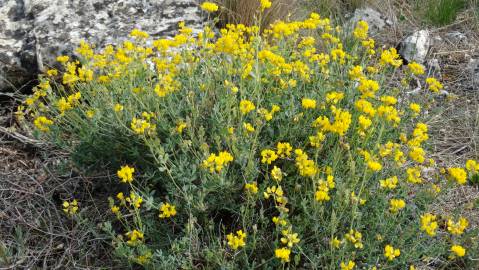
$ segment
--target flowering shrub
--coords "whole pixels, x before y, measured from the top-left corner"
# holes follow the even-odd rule
[[[423,78],[424,68],[415,62],[400,70],[402,61],[394,48],[381,51],[369,36],[367,23],[360,21],[350,36],[313,12],[305,21],[276,22],[267,29],[230,24],[216,36],[208,25],[197,37],[184,24],[180,24],[179,34],[172,39],[150,40],[147,33],[134,29],[130,41],[98,51],[83,42],[77,50],[82,59],[76,61],[64,56],[57,58],[65,70],[59,79],[56,70],[49,71],[22,107],[21,115],[31,115],[37,134],[70,152],[74,161],[85,168],[107,168],[116,173],[117,187],[112,187],[110,222],[105,223],[104,230],[111,235],[116,252],[130,263],[153,269],[192,268],[232,269],[286,267],[312,269],[413,269],[417,265],[437,257],[439,266],[471,264],[468,255],[474,247],[467,219],[458,214],[445,217],[431,212],[430,207],[441,190],[465,183],[479,171],[479,165],[471,160],[462,168],[439,168],[425,149],[428,138],[428,127],[421,112],[421,105],[431,101],[442,86],[435,78]],[[427,81],[421,97],[408,97],[409,80],[414,78]],[[392,86],[391,78],[402,75],[406,79],[396,87]],[[216,11],[214,4],[208,3],[202,5],[206,11]],[[67,202],[63,208],[72,216],[75,212]],[[267,9],[269,1],[261,1],[261,9]]]

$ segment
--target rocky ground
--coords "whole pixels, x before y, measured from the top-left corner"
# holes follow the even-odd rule
[[[190,9],[188,17],[193,22],[198,22],[197,11],[188,1],[160,1],[163,6],[150,5],[142,7],[136,1],[114,1],[118,6],[102,6],[92,0],[84,14],[73,13],[78,7],[64,5],[62,0],[56,5],[45,5],[48,1],[16,1],[0,0],[0,23],[10,20],[6,25],[8,30],[0,31],[0,59],[1,64],[0,78],[22,73],[21,81],[8,80],[18,85],[13,92],[0,89],[0,269],[85,269],[110,268],[119,269],[112,257],[108,242],[90,226],[98,221],[108,207],[104,199],[106,191],[96,189],[95,179],[82,177],[70,169],[62,169],[62,155],[49,146],[21,133],[16,124],[14,113],[15,107],[25,91],[21,86],[33,79],[25,65],[40,69],[53,58],[55,53],[72,51],[74,44],[67,42],[72,39],[77,43],[82,36],[95,38],[99,45],[110,43],[111,30],[118,36],[127,36],[127,29],[139,24],[150,33],[155,25],[163,25],[156,35],[161,35],[172,28],[163,26],[176,24],[178,20],[172,15],[162,16],[170,21],[161,23],[154,15],[132,24],[123,24],[117,29],[109,19],[117,13],[130,16],[146,16],[148,9],[160,9],[164,12],[173,12],[173,4]],[[470,13],[463,11],[453,24],[441,27],[426,26],[417,22],[405,7],[401,6],[401,13],[406,14],[405,19],[397,19],[397,7],[386,5],[374,7],[383,15],[371,19],[378,21],[377,43],[396,46],[419,30],[428,30],[427,47],[423,56],[412,53],[411,58],[421,57],[429,71],[440,77],[446,86],[441,100],[430,109],[431,143],[440,163],[446,165],[461,164],[468,158],[479,159],[479,28]],[[465,186],[443,195],[437,209],[445,213],[453,211],[457,206],[466,206],[466,215],[473,226],[479,226],[479,191],[477,187]],[[71,198],[73,193],[82,195],[81,206],[89,222],[73,223],[63,215],[60,205],[62,200]],[[71,25],[86,25],[81,31],[72,32]],[[22,41],[14,42],[20,34],[34,35]],[[10,52],[1,41],[10,38]],[[422,47],[417,40],[410,46]],[[52,20],[54,25],[46,26],[46,20]],[[80,5],[79,1],[73,1],[73,5]],[[69,16],[58,16],[61,12]]]

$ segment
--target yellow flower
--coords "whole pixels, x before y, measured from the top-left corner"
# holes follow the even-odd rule
[[[401,199],[391,199],[390,202],[390,206],[389,210],[393,213],[397,213],[399,210],[403,209],[406,205],[405,201]]]
[[[49,128],[52,124],[53,126],[53,121],[44,116],[38,116],[34,121],[34,123],[35,127],[41,131],[46,132],[47,132],[51,129]]]
[[[400,251],[399,249],[395,249],[394,247],[390,245],[386,245],[385,249],[384,250],[384,256],[390,261],[395,260],[393,259],[400,256]]]
[[[181,121],[181,123],[180,121],[176,127],[176,131],[180,134],[182,134],[183,130],[187,127],[187,124],[185,122]]]
[[[421,169],[418,167],[414,167],[412,168],[408,168],[407,170],[407,174],[408,176],[407,181],[414,184],[418,184],[422,183],[421,173]]]
[[[474,160],[467,160],[466,163],[465,167],[469,172],[473,172],[474,173],[479,172],[479,163]]]
[[[451,234],[456,235],[461,235],[468,226],[468,222],[466,218],[461,217],[457,222],[452,221],[454,220],[448,219],[447,224],[447,229]]]
[[[381,64],[384,65],[388,64],[396,68],[402,65],[402,59],[400,59],[400,56],[395,48],[391,48],[388,50],[386,50],[382,52],[381,57]]]
[[[384,95],[386,96],[381,96],[380,98],[381,102],[385,103],[387,105],[395,105],[397,103],[397,99],[395,97],[391,96],[388,96]]]
[[[92,119],[94,117],[95,113],[95,111],[90,109],[91,110],[87,110],[86,113],[85,112],[87,118]]]
[[[295,151],[296,157],[295,159],[297,167],[301,176],[312,177],[317,173],[318,169],[314,161],[308,158],[308,155],[305,153],[300,149],[296,149]]]
[[[344,93],[342,92],[338,92],[334,91],[326,94],[326,102],[329,103],[336,104],[344,98]]]
[[[419,104],[415,103],[411,103],[409,106],[409,108],[414,114],[416,117],[421,111],[421,106]]]
[[[343,262],[340,263],[340,266],[341,270],[352,270],[354,269],[356,264],[352,261],[348,261],[347,263]]]
[[[201,9],[202,9],[208,12],[216,12],[218,9],[218,5],[217,5],[214,3],[206,1],[201,4]]]
[[[147,39],[149,36],[149,34],[145,32],[135,28],[136,29],[134,29],[130,32],[130,36],[134,38],[145,39]]]
[[[276,225],[282,226],[286,226],[287,225],[287,221],[284,219],[276,216],[272,218],[273,223]]]
[[[267,163],[269,165],[278,158],[278,156],[275,152],[275,151],[268,149],[263,149],[261,153],[262,158],[261,162],[263,163]]]
[[[134,230],[126,233],[126,235],[129,239],[127,242],[128,245],[132,246],[136,246],[142,242],[143,242],[144,238],[144,234],[140,231],[135,229]]]
[[[57,101],[57,106],[60,112],[60,114],[62,114],[66,111],[72,109],[72,105],[63,97]]]
[[[133,117],[132,121],[131,122],[131,128],[135,133],[139,135],[141,134],[145,134],[145,133],[150,135],[155,133],[156,127],[156,125],[149,122],[152,116],[152,115],[147,113],[143,113],[142,116],[144,118],[139,118]]]
[[[246,183],[245,186],[245,190],[250,193],[252,194],[256,194],[258,191],[257,183],[255,182],[251,182],[253,183]]]
[[[369,26],[367,22],[362,20],[358,22],[353,32],[354,37],[355,37],[360,40],[364,40],[368,38],[368,32]]]
[[[246,244],[245,240],[246,238],[246,232],[245,234],[242,230],[238,230],[236,233],[236,235],[232,233],[231,233],[227,235],[228,245],[229,245],[231,249],[236,250],[241,247],[244,247]]]
[[[275,250],[275,257],[281,260],[282,263],[285,263],[290,261],[290,256],[291,250],[283,247],[284,248],[279,248]]]
[[[67,56],[58,56],[56,59],[57,61],[61,63],[65,63],[69,61],[69,57]]]
[[[383,180],[380,180],[380,184],[381,188],[393,189],[397,187],[398,181],[397,175]]]
[[[367,162],[367,164],[368,168],[375,172],[379,171],[383,168],[382,167],[381,163],[380,163],[376,161],[371,160]]]
[[[454,255],[460,257],[461,257],[465,256],[466,252],[466,249],[464,248],[460,245],[453,245],[450,250],[453,254],[454,257]]]
[[[260,3],[261,11],[265,11],[263,10],[270,8],[272,4],[270,0],[260,0]]]
[[[247,132],[251,133],[255,131],[255,128],[249,123],[245,122],[244,124],[243,122],[243,127]]]
[[[436,216],[432,214],[428,213],[427,213],[421,216],[421,231],[425,231],[429,236],[434,236],[436,235],[436,231],[438,227],[438,224],[436,220]]]
[[[159,218],[169,218],[175,216],[177,212],[176,213],[176,208],[175,206],[168,203],[163,203],[160,208],[160,211]]]
[[[283,173],[282,173],[281,169],[275,166],[274,167],[271,171],[271,175],[274,180],[278,182],[280,182],[281,181],[283,177]]]
[[[456,181],[458,184],[462,185],[466,183],[467,181],[467,175],[466,171],[462,168],[448,168],[447,171],[449,173],[449,177]]]
[[[220,173],[224,166],[233,161],[233,156],[229,153],[226,151],[222,151],[217,155],[213,153],[209,155],[209,157],[203,161],[202,166],[203,168],[208,169],[211,173],[215,172]]]
[[[282,235],[284,236],[280,239],[281,243],[291,248],[296,244],[300,242],[300,239],[298,238],[298,234],[291,231],[291,228],[287,229],[289,230],[282,230]]]
[[[72,216],[77,213],[78,209],[78,203],[76,199],[75,198],[72,202],[64,201],[62,205],[63,207],[63,211],[67,214],[71,216]]]
[[[421,164],[425,161],[425,156],[424,158],[425,152],[421,147],[412,147],[409,153],[409,157],[414,161]]]
[[[115,112],[119,112],[123,110],[124,107],[120,104],[115,104],[114,109]]]
[[[426,79],[426,83],[428,84],[429,88],[432,92],[439,92],[443,87],[443,86],[437,79],[430,77]]]
[[[416,75],[421,75],[425,73],[425,71],[424,67],[416,62],[412,62],[408,64],[409,71],[413,74]]]
[[[330,245],[335,248],[338,249],[340,247],[341,243],[341,241],[335,236],[334,238],[330,240]]]
[[[303,98],[302,101],[302,107],[306,109],[312,109],[316,108],[316,100],[305,98]]]
[[[284,158],[289,157],[291,156],[292,146],[287,142],[278,142],[277,145],[277,154],[280,158]]]
[[[361,66],[355,66],[349,70],[348,74],[350,79],[353,80],[358,80],[364,78],[363,69],[363,67]]]
[[[58,75],[58,71],[55,69],[50,69],[47,71],[47,75],[50,76],[54,76]]]
[[[315,136],[309,136],[309,140],[311,145],[312,146],[316,148],[317,148],[321,147],[322,143],[326,138],[326,137],[322,132],[318,131]]]
[[[255,104],[248,100],[241,100],[240,103],[240,110],[242,114],[246,114],[250,112],[251,111],[255,110],[256,106],[255,108]]]
[[[129,205],[134,207],[135,208],[140,208],[143,201],[142,197],[133,192],[131,192],[129,197],[128,197],[124,200],[129,203]]]
[[[371,98],[375,97],[375,93],[379,90],[379,83],[376,81],[363,78],[361,78],[359,82],[359,84],[357,88],[361,93],[362,94],[362,98]]]
[[[362,241],[362,235],[360,232],[353,229],[352,229],[348,232],[350,233],[345,234],[345,239],[352,243],[356,249],[361,249],[364,247]]]
[[[119,213],[120,208],[117,206],[115,205],[114,204],[111,208],[112,213],[115,214]]]
[[[133,174],[135,171],[135,169],[130,167],[127,164],[126,166],[122,166],[120,170],[118,170],[117,174],[120,179],[121,182],[126,183],[131,183],[133,180]]]

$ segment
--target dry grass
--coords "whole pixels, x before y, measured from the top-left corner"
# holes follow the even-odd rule
[[[0,269],[120,269],[113,260],[109,243],[98,233],[94,225],[99,222],[108,207],[104,199],[104,191],[91,192],[94,186],[94,179],[88,179],[79,176],[72,171],[63,172],[51,171],[50,168],[58,168],[59,163],[63,158],[50,149],[38,149],[29,141],[25,144],[19,142],[23,137],[15,138],[0,131]],[[76,197],[81,203],[82,214],[85,219],[81,222],[67,218],[61,208],[61,200],[70,199]],[[10,126],[14,123],[11,110],[0,112],[0,127]],[[1,109],[12,108],[6,106]]]

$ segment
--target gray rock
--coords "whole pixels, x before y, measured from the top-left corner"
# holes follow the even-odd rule
[[[201,27],[203,20],[196,0],[48,0],[0,0],[0,25],[5,25],[5,29],[0,29],[0,91],[13,86],[18,86],[35,76],[39,72],[54,66],[55,60],[58,55],[73,55],[81,39],[98,47],[102,47],[109,44],[116,44],[125,40],[132,29],[137,28],[147,32],[154,38],[171,36],[177,31],[179,21],[183,21],[197,32]]]
[[[399,53],[403,58],[409,62],[415,61],[419,63],[424,63],[426,59],[429,49],[431,45],[431,40],[429,32],[426,30],[421,30],[415,32],[411,35],[407,37],[400,43],[399,48]]]
[[[377,33],[390,23],[382,14],[375,10],[369,7],[364,8],[356,9],[352,17],[348,22],[346,27],[351,27],[361,20],[366,21],[369,25],[369,31],[372,36]]]

